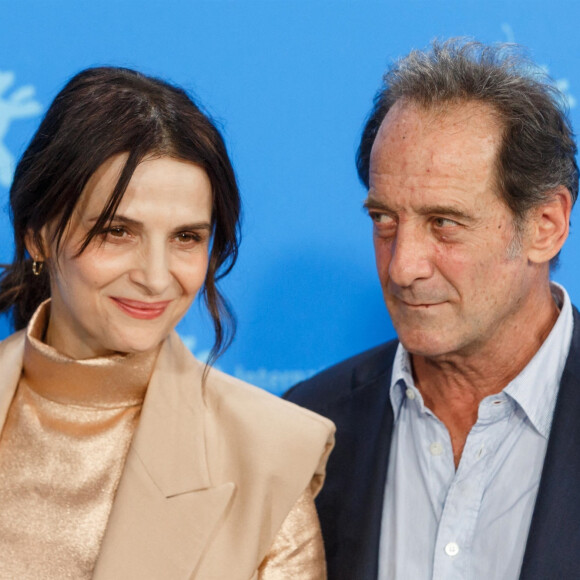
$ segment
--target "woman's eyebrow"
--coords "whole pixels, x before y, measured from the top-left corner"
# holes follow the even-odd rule
[[[206,221],[202,221],[198,222],[192,222],[178,225],[173,228],[174,231],[189,230],[198,230],[202,229],[211,230],[212,227],[210,222]],[[130,218],[121,214],[116,214],[110,221],[111,224],[121,224],[136,227],[141,227],[144,225],[141,221]],[[98,222],[99,216],[88,219],[90,225]]]
[[[197,222],[186,224],[180,225],[174,228],[174,231],[199,230],[206,230],[211,231],[212,228],[209,222],[204,221],[202,222]]]
[[[204,228],[210,229],[211,225],[209,221],[202,221],[198,222],[192,222],[190,223],[177,226],[180,229],[206,229]]]
[[[119,214],[115,214],[112,218],[109,219],[107,223],[122,223],[122,224],[135,226],[142,225],[142,222],[127,217]],[[97,216],[87,219],[89,224],[95,224],[99,220],[101,216],[97,214]]]

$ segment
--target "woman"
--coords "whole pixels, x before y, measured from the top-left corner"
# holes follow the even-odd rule
[[[81,72],[58,94],[17,167],[10,198],[15,237],[15,261],[3,274],[0,289],[0,310],[11,311],[17,332],[0,344],[0,424],[0,578],[184,579],[325,578],[323,552],[313,499],[320,488],[334,428],[328,421],[203,365],[192,357],[173,330],[200,289],[213,320],[216,338],[211,355],[212,362],[228,344],[233,318],[215,285],[234,265],[238,246],[239,197],[234,174],[220,133],[182,90],[127,69],[97,68]]]

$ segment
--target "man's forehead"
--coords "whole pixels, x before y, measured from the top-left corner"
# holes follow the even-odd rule
[[[425,171],[432,169],[434,175],[449,172],[457,176],[475,171],[483,174],[494,165],[501,140],[501,124],[495,111],[487,104],[468,101],[469,102],[450,103],[448,107],[426,108],[412,102],[398,101],[391,109],[381,124],[371,152],[370,163],[370,178],[375,173],[389,172],[394,170],[400,173],[413,172],[419,166]]]
[[[423,133],[447,133],[451,135],[468,130],[492,133],[496,135],[502,131],[503,125],[499,114],[496,109],[487,103],[470,100],[459,100],[425,105],[408,100],[400,99],[390,108],[380,126],[373,146],[383,141],[415,131]]]

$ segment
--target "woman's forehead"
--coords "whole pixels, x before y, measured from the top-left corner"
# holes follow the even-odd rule
[[[183,212],[187,214],[190,210],[199,213],[209,207],[211,212],[211,183],[205,170],[196,164],[166,156],[146,156],[136,167],[118,206],[117,212],[143,213],[144,209],[152,206],[165,213],[169,209]],[[126,153],[111,158],[101,165],[88,182],[75,209],[75,215],[80,216],[92,215],[97,217],[106,208],[121,175],[128,157]]]

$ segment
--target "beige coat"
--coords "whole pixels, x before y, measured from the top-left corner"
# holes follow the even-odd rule
[[[94,574],[95,580],[164,580],[181,579],[224,580],[249,580],[257,577],[257,567],[267,553],[284,519],[308,485],[316,495],[323,482],[325,464],[333,442],[333,425],[325,419],[215,370],[211,371],[203,388],[201,381],[203,365],[196,361],[174,332],[165,342],[158,358],[112,509]],[[25,334],[20,331],[0,344],[0,421],[3,425],[20,376]]]

